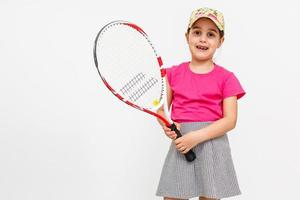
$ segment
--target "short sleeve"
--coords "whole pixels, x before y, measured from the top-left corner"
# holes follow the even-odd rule
[[[175,68],[173,67],[168,67],[170,68],[166,68],[166,75],[168,82],[170,85],[170,86],[174,85],[172,83],[172,75]]]
[[[246,94],[244,90],[236,76],[231,72],[229,76],[225,79],[223,86],[223,92],[222,90],[223,95],[223,99],[233,96],[237,96],[237,99],[239,99],[245,95]]]

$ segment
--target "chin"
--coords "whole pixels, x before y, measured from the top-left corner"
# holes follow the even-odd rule
[[[195,58],[195,59],[199,61],[205,61],[210,60],[213,58],[210,56],[204,56],[200,55],[202,56],[197,55],[193,57]]]

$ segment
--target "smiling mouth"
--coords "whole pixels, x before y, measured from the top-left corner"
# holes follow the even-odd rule
[[[202,50],[208,50],[208,47],[197,45],[196,48]]]

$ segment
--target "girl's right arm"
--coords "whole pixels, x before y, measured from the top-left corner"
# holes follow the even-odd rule
[[[175,140],[177,136],[175,132],[174,131],[170,131],[172,130],[164,124],[161,120],[157,118],[159,123],[162,127],[166,135],[170,138],[174,140]],[[173,93],[170,87],[168,80],[166,78],[166,87],[167,99],[168,109],[170,109],[171,101],[172,103]],[[164,106],[162,105],[157,111],[157,113],[165,118]],[[176,124],[178,131],[180,128],[180,124],[173,122]]]

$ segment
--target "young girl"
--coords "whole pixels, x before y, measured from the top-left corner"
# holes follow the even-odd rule
[[[177,139],[175,132],[171,130],[160,122],[166,135],[173,140],[164,164],[157,192],[157,196],[163,196],[165,200],[186,199],[197,197],[201,200],[216,199],[239,195],[240,191],[237,180],[235,171],[232,160],[229,143],[226,133],[231,130],[236,126],[237,116],[237,100],[246,94],[235,75],[231,72],[213,62],[213,56],[217,48],[221,46],[224,40],[224,21],[222,13],[216,10],[208,8],[201,8],[192,12],[186,34],[186,38],[191,55],[191,61],[182,63],[167,69],[167,83],[168,105],[172,105],[172,110],[171,117],[181,132],[183,136]],[[193,162],[187,162],[183,154],[187,153],[192,148],[197,157]],[[157,113],[164,115],[164,111],[162,107]]]

